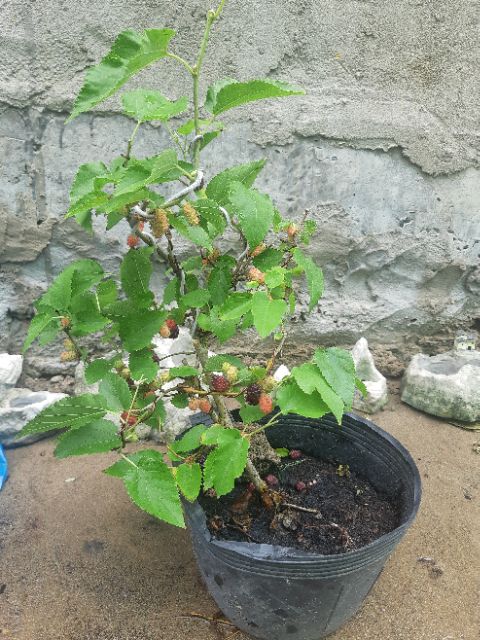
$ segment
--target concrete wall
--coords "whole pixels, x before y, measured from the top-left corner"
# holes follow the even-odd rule
[[[310,206],[321,227],[312,249],[327,275],[327,292],[318,309],[307,322],[300,315],[295,328],[302,341],[350,344],[364,333],[377,347],[385,370],[396,374],[412,351],[442,349],[454,328],[480,327],[480,113],[479,44],[480,0],[229,0],[221,22],[216,26],[205,68],[205,83],[226,75],[240,79],[266,77],[296,82],[308,89],[305,97],[274,101],[232,111],[223,119],[231,126],[224,138],[211,144],[204,166],[209,176],[227,165],[266,155],[270,163],[258,185],[268,190],[285,213],[298,214]],[[65,127],[63,122],[88,66],[100,59],[120,29],[172,26],[179,31],[171,49],[191,59],[201,32],[208,0],[169,1],[163,0],[3,0],[0,9],[2,32],[0,39],[0,350],[19,348],[33,299],[55,274],[75,257],[99,257],[112,269],[124,250],[125,228],[107,236],[98,228],[93,238],[62,218],[66,208],[70,183],[78,165],[86,160],[109,159],[123,151],[133,124],[119,114],[119,101],[113,98],[96,113],[84,115]],[[173,98],[189,90],[188,78],[171,60],[146,71],[129,86],[152,85]],[[160,129],[147,126],[134,147],[137,155],[150,155],[167,143]]]

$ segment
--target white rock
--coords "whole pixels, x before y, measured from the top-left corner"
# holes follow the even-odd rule
[[[290,375],[290,371],[288,367],[282,364],[276,370],[273,374],[273,378],[278,382],[280,382],[286,377]]]
[[[51,432],[30,435],[20,440],[15,440],[16,436],[27,422],[34,418],[37,414],[48,406],[61,399],[67,396],[66,394],[58,393],[51,393],[46,391],[38,392],[34,392],[28,389],[17,388],[7,391],[0,405],[0,442],[5,445],[24,444],[29,444],[38,440],[51,434]]]
[[[196,413],[188,408],[182,409],[175,407],[169,400],[165,401],[166,416],[165,423],[161,431],[157,430],[152,430],[151,434],[151,438],[158,443],[167,443],[173,441],[177,436],[181,434],[192,426],[190,419]]]
[[[157,356],[162,359],[161,364],[162,367],[169,368],[182,365],[185,361],[189,366],[195,366],[196,362],[196,355],[183,355],[186,353],[190,353],[194,351],[192,339],[188,329],[181,327],[179,331],[179,335],[177,339],[163,338],[157,335],[152,339],[155,346],[154,350]],[[172,356],[167,358],[166,356]]]
[[[15,386],[21,374],[23,365],[23,355],[11,355],[7,353],[2,353],[0,356],[0,396],[9,389]]]
[[[356,366],[356,374],[364,383],[367,390],[367,396],[365,397],[357,390],[354,397],[353,406],[355,409],[363,411],[367,413],[374,413],[383,408],[386,404],[388,399],[387,384],[386,378],[381,374],[375,366],[373,357],[369,349],[367,340],[363,336],[355,345],[352,350],[352,356]]]
[[[480,351],[451,351],[446,353],[431,357],[420,353],[414,356],[409,365],[402,381],[402,401],[413,407],[434,415],[467,422],[475,422],[480,420]]]

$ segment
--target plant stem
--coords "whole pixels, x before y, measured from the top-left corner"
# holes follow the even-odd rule
[[[130,156],[132,148],[133,143],[139,128],[141,124],[141,121],[138,121],[135,127],[129,140],[128,139],[127,150],[125,156],[125,163],[123,164],[126,164],[130,158]]]
[[[193,73],[193,69],[191,65],[184,59],[182,57],[168,51],[167,56],[168,57],[175,60],[184,66],[191,74]]]

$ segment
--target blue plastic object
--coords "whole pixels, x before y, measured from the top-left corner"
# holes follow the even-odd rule
[[[1,443],[0,446],[0,491],[2,487],[8,476],[8,465]]]

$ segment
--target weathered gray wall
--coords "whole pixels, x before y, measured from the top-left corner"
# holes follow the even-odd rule
[[[204,166],[209,175],[229,164],[264,156],[271,161],[260,183],[286,212],[298,213],[311,206],[321,226],[313,251],[327,274],[327,292],[317,312],[305,323],[300,317],[296,326],[303,339],[349,344],[363,333],[379,348],[385,369],[398,373],[399,362],[414,350],[440,348],[454,328],[480,326],[480,38],[480,0],[231,0],[214,32],[206,67],[206,82],[227,75],[241,79],[264,76],[296,82],[307,88],[307,96],[242,108],[223,119],[231,125],[228,135],[212,144]],[[87,66],[99,59],[122,28],[177,27],[173,50],[191,59],[202,29],[207,0],[174,1],[158,0],[2,0],[0,11],[2,30],[0,42],[0,262],[0,349],[18,349],[32,299],[65,264],[76,257],[99,256],[112,267],[124,249],[125,230],[89,237],[72,223],[62,221],[71,179],[80,162],[102,158],[107,160],[123,151],[132,123],[118,114],[118,102],[112,99],[99,113],[84,115],[65,127],[63,123]],[[188,77],[170,60],[142,73],[137,84],[148,82],[173,98],[188,91]],[[161,130],[152,127],[139,136],[135,151],[140,155],[151,154],[165,143]]]

